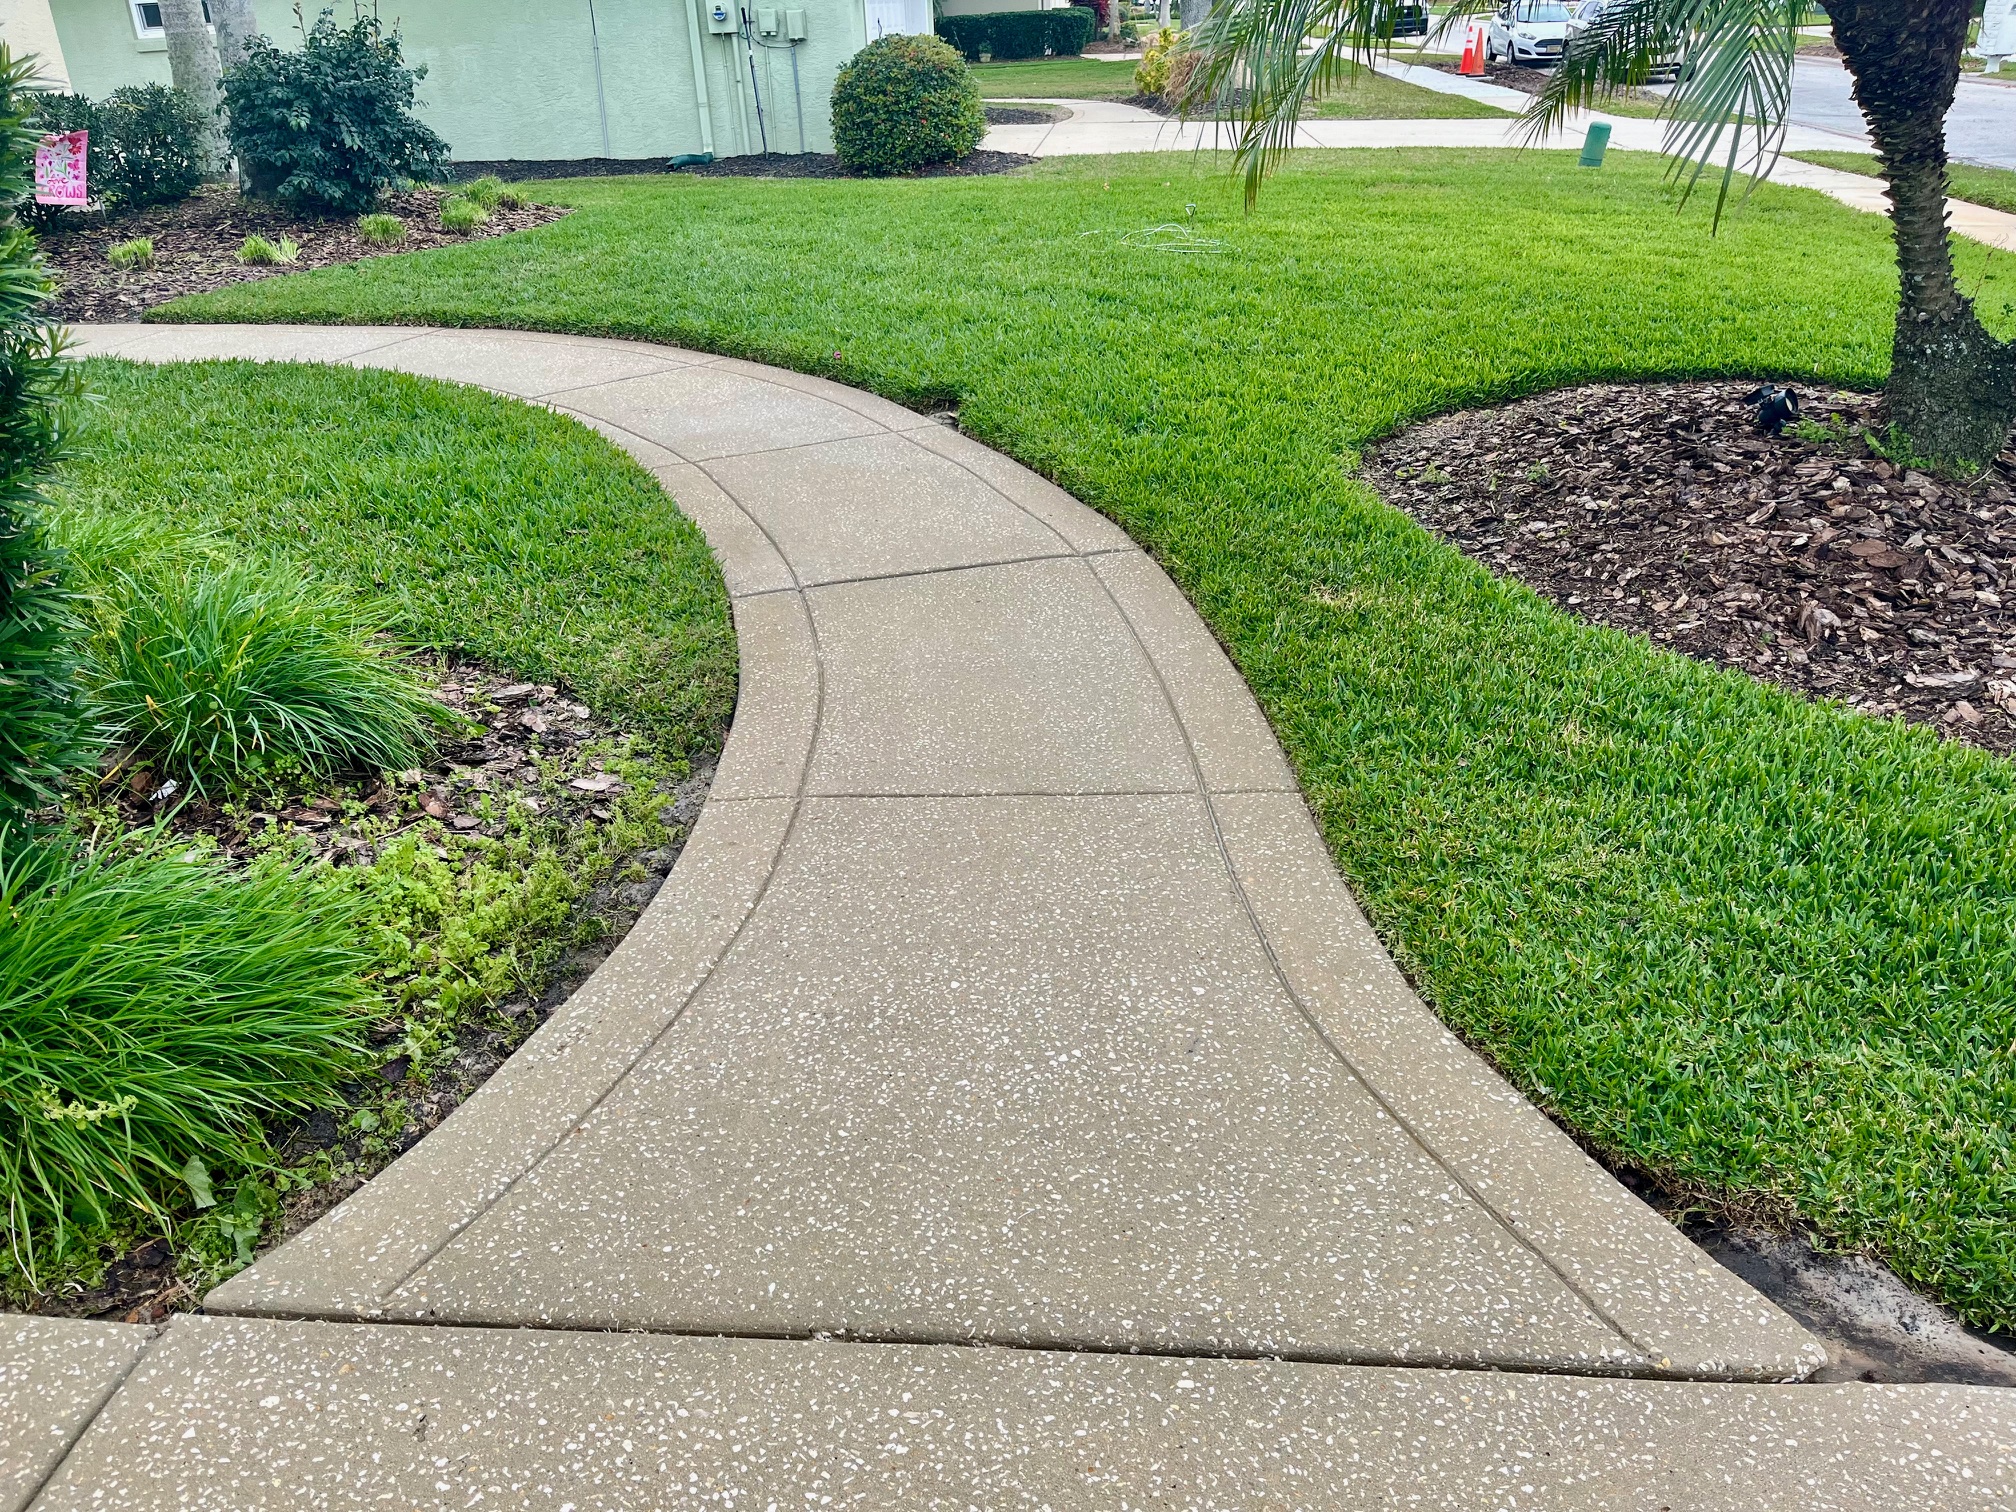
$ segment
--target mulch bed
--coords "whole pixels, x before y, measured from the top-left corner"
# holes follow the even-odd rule
[[[1497,573],[1517,578],[1583,621],[1641,634],[1677,651],[1874,714],[1932,725],[1955,738],[2006,754],[2016,746],[2016,447],[1970,485],[1895,466],[1870,450],[1862,431],[1883,428],[1877,395],[1803,391],[1805,417],[1830,431],[1828,440],[1760,434],[1745,398],[1751,383],[1588,386],[1430,421],[1385,443],[1367,461],[1367,476],[1388,500]]]
[[[991,125],[1050,124],[1060,119],[1062,112],[1054,108],[1036,106],[998,105],[990,103],[984,106],[985,121]]]
[[[429,188],[387,196],[381,208],[406,222],[407,239],[391,247],[368,246],[357,235],[355,219],[310,217],[268,201],[245,198],[230,186],[212,184],[180,203],[104,215],[66,216],[38,239],[60,283],[53,314],[69,322],[136,321],[150,307],[174,298],[310,268],[353,262],[369,257],[450,245],[547,224],[569,213],[563,208],[534,205],[492,211],[490,220],[468,236],[445,232],[439,226],[439,206],[447,191]],[[300,244],[298,261],[277,267],[247,267],[235,257],[245,238],[255,233],[276,244],[283,234]],[[110,266],[105,255],[111,245],[144,235],[155,242],[155,268],[122,272]]]
[[[163,822],[176,834],[208,837],[232,857],[246,857],[283,835],[333,866],[368,864],[380,846],[419,827],[436,835],[504,832],[474,813],[481,795],[511,796],[573,826],[612,816],[608,804],[622,784],[585,750],[623,733],[595,717],[564,688],[525,683],[472,662],[435,658],[416,661],[440,701],[478,721],[469,738],[444,743],[427,769],[296,793],[248,811],[189,800],[145,770],[119,769],[117,810],[132,830]],[[662,816],[674,832],[670,844],[622,859],[609,881],[580,902],[577,916],[599,920],[603,930],[594,944],[573,950],[556,965],[541,994],[470,1018],[449,1065],[423,1080],[403,1055],[387,1060],[372,1081],[349,1088],[350,1105],[386,1112],[392,1102],[404,1106],[400,1133],[386,1148],[366,1147],[365,1136],[345,1129],[342,1110],[320,1111],[274,1134],[283,1165],[295,1165],[327,1150],[346,1172],[334,1180],[285,1196],[281,1217],[262,1235],[261,1252],[307,1227],[438,1125],[485,1082],[532,1032],[561,1006],[626,935],[672,869],[708,792],[713,767],[697,764],[692,777],[663,793]],[[168,1240],[154,1237],[111,1261],[99,1287],[49,1294],[34,1310],[43,1314],[151,1324],[197,1304]],[[395,1017],[372,1027],[369,1038],[388,1050],[405,1036],[405,1024]]]

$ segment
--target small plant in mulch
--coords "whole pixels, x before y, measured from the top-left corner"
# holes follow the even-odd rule
[[[380,212],[360,217],[357,223],[358,236],[368,247],[390,247],[405,241],[407,234],[407,226],[398,216]]]
[[[468,198],[458,195],[444,200],[440,206],[439,219],[443,229],[456,234],[465,235],[474,231],[489,220],[489,213],[479,204]]]
[[[155,263],[155,249],[151,238],[137,237],[115,244],[108,249],[106,255],[108,263],[113,267],[122,271],[141,269],[151,269]]]
[[[1683,653],[1875,714],[1929,724],[1956,738],[2003,752],[2016,750],[2016,452],[1973,479],[1946,478],[1915,467],[1889,447],[1876,395],[1807,391],[1803,418],[1776,437],[1758,432],[1745,384],[1688,383],[1580,388],[1431,421],[1380,446],[1367,471],[1387,499],[1495,571],[1521,580],[1579,619],[1644,635]]]
[[[245,238],[237,254],[238,261],[247,266],[268,267],[295,263],[300,257],[300,245],[291,238],[283,235],[276,243],[256,234]]]

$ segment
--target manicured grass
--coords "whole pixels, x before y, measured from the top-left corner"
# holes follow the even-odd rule
[[[984,98],[1052,98],[1125,99],[1135,94],[1134,75],[1138,60],[1104,61],[1094,58],[1069,58],[972,65],[971,72]]]
[[[1133,81],[1134,61],[1110,62],[1086,58],[978,65],[971,69],[984,97],[996,99],[1070,98],[1124,100],[1137,93]],[[1364,70],[1340,85],[1306,112],[1312,117],[1328,119],[1460,119],[1505,116],[1508,112],[1457,96],[1445,95]]]
[[[1950,163],[1948,167],[1949,192],[1951,197],[2016,215],[2016,171],[1976,166],[1962,163]],[[1871,177],[1879,176],[1878,160],[1873,154],[1830,151],[1805,151],[1789,155],[1805,162]]]
[[[1411,418],[1596,378],[1738,375],[1869,385],[1884,377],[1895,293],[1888,225],[1805,192],[1766,185],[1712,238],[1704,196],[1678,217],[1658,159],[1620,152],[1596,175],[1562,152],[1306,154],[1245,218],[1219,162],[1190,156],[1055,162],[1009,177],[908,182],[570,181],[538,191],[580,213],[527,234],[246,285],[169,307],[179,318],[437,322],[621,332],[779,362],[920,403],[956,397],[964,425],[1109,513],[1157,554],[1224,640],[1270,714],[1338,858],[1389,944],[1440,1012],[1534,1096],[1602,1148],[1724,1199],[1791,1211],[1838,1242],[1870,1246],[1982,1324],[2016,1319],[2016,767],[1987,754],[1791,696],[1570,619],[1438,543],[1354,480],[1358,448]],[[1188,203],[1216,255],[1101,254],[1126,232],[1183,218]],[[1963,247],[1963,270],[2005,295],[2016,275]]]
[[[723,589],[704,542],[648,475],[583,426],[520,403],[424,379],[327,367],[208,363],[159,368],[99,361],[84,364],[87,385],[105,401],[94,407],[80,456],[66,470],[56,496],[66,532],[84,530],[83,515],[219,535],[238,547],[283,556],[311,578],[374,604],[397,634],[421,646],[458,649],[529,678],[568,682],[601,711],[639,722],[673,757],[718,744],[733,702],[734,654]]]

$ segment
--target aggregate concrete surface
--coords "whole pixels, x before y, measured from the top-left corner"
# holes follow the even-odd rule
[[[206,1300],[211,1316],[174,1322],[48,1484],[44,1507],[823,1505],[1736,1507],[2008,1504],[2016,1447],[2010,1398],[1986,1389],[1786,1386],[1825,1359],[1810,1335],[1622,1189],[1431,1016],[1359,915],[1244,684],[1166,576],[1113,526],[1036,476],[926,417],[821,380],[639,343],[498,332],[153,326],[80,331],[85,351],[154,360],[227,356],[348,362],[480,383],[573,413],[637,455],[709,534],[734,598],[743,689],[712,795],[666,887],[611,959],[480,1093],[378,1179]]]

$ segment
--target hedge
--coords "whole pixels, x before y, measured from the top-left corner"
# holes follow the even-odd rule
[[[1059,56],[1077,56],[1091,39],[1096,29],[1096,12],[1089,7],[1073,6],[1057,10],[1004,12],[939,18],[937,32],[973,63],[990,54],[995,61],[1042,57],[1046,52]]]

